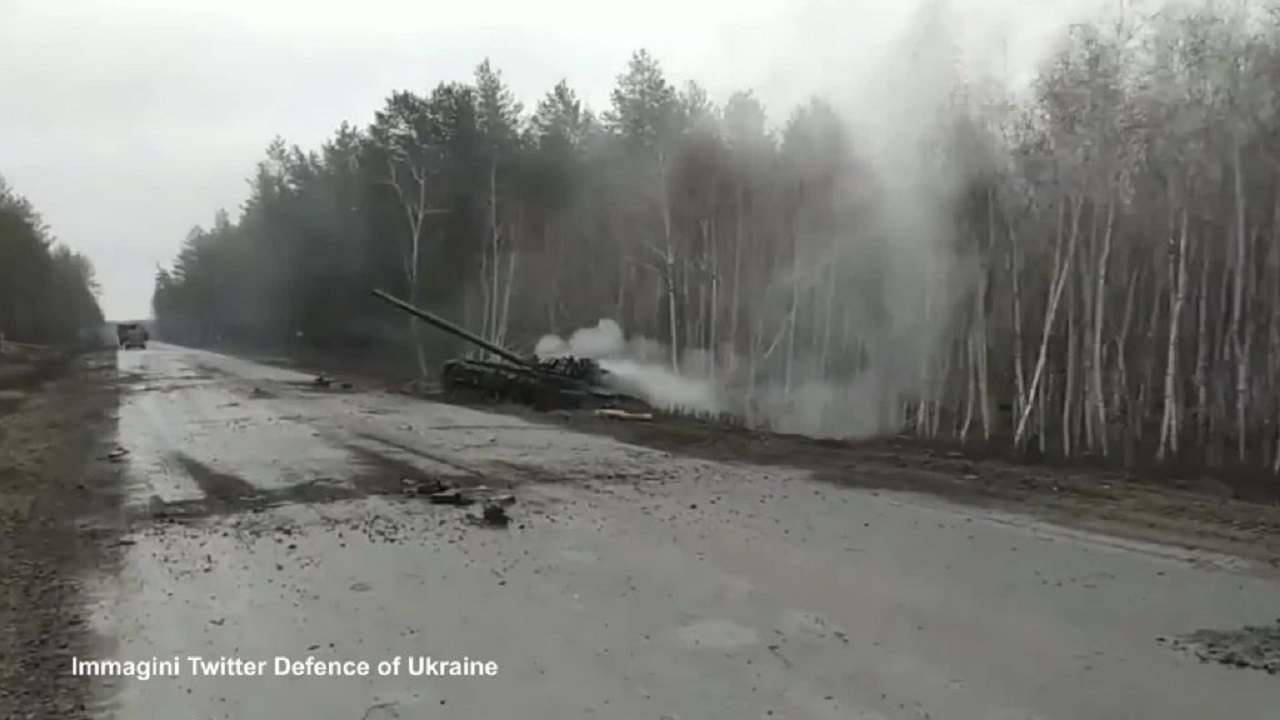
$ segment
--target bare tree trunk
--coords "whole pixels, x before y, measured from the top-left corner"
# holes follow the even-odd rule
[[[1046,424],[1049,391],[1049,387],[1052,382],[1052,376],[1045,381],[1039,384],[1038,414],[1038,433],[1037,438],[1038,448],[1041,455],[1045,454],[1047,450],[1047,440],[1048,432]],[[1033,407],[1037,403],[1029,403],[1027,407]]]
[[[740,182],[737,189],[737,201],[735,207],[735,232],[733,258],[733,277],[732,281],[733,289],[731,298],[730,317],[730,342],[735,358],[740,349],[739,340],[742,264],[742,251],[744,239],[744,197],[745,191],[743,186]]]
[[[984,315],[980,328],[980,333],[977,339],[977,390],[979,397],[984,442],[990,440],[993,427],[992,411],[989,381],[989,369],[986,320]]]
[[[489,190],[488,207],[490,238],[491,266],[489,301],[488,305],[489,315],[486,319],[486,325],[492,334],[488,337],[496,343],[499,321],[500,269],[501,265],[500,244],[500,228],[498,222],[497,193],[496,186],[497,162],[496,158],[491,161],[489,172]]]
[[[828,373],[832,331],[832,318],[834,305],[835,287],[835,263],[828,263],[824,276],[826,280],[825,308],[820,355],[820,371],[825,379]]]
[[[1107,209],[1106,226],[1103,235],[1103,245],[1098,257],[1094,304],[1094,315],[1092,351],[1092,379],[1093,399],[1096,427],[1096,440],[1103,456],[1108,455],[1108,417],[1104,389],[1104,366],[1103,333],[1105,322],[1105,306],[1107,279],[1114,225],[1115,207],[1114,197],[1109,197]]]
[[[793,365],[795,354],[795,345],[797,309],[799,303],[798,290],[798,283],[794,278],[791,284],[791,298],[788,321],[787,342],[784,371],[784,395],[788,403],[791,398],[793,375]]]
[[[1137,410],[1132,414],[1135,422],[1135,440],[1140,443],[1146,436],[1146,425],[1155,383],[1154,375],[1158,352],[1159,325],[1163,310],[1167,305],[1163,300],[1165,288],[1163,275],[1157,277],[1153,270],[1151,312],[1146,325],[1146,347],[1138,356],[1142,358],[1143,376],[1138,391],[1138,401],[1135,405]],[[1170,277],[1169,282],[1174,282]]]
[[[709,254],[711,270],[709,337],[708,376],[712,382],[716,381],[718,373],[720,346],[719,310],[720,298],[720,265],[719,254],[714,249]]]
[[[1067,307],[1066,351],[1062,416],[1062,457],[1070,458],[1073,452],[1073,415],[1072,410],[1075,397],[1077,354],[1076,301],[1075,303],[1076,284],[1070,276],[1066,280],[1068,287],[1066,303]]]
[[[502,309],[496,342],[500,346],[505,345],[509,325],[510,309],[510,303],[516,270],[518,255],[514,249],[508,251],[508,262],[507,275],[503,295]]]
[[[1055,265],[1038,356],[1028,395],[1033,397],[1039,387],[1045,368],[1048,346],[1060,299],[1065,286],[1078,237],[1080,208],[1080,203],[1072,200],[1069,195],[1066,202],[1071,208],[1071,229],[1065,252],[1060,260],[1055,247]],[[1025,426],[1035,401],[1028,397],[1016,430],[1014,444],[1021,447],[1025,432]],[[1063,245],[1061,228],[1062,224],[1062,216],[1066,211],[1065,207],[1060,212],[1057,246]]]
[[[942,395],[946,386],[946,380],[949,373],[952,353],[946,351],[942,356],[942,367],[934,379],[930,390],[931,400],[931,411],[928,435],[932,438],[937,438],[941,420]]]
[[[800,263],[799,254],[799,238],[793,223],[788,229],[791,239],[791,262],[792,274],[790,291],[791,295],[788,324],[787,346],[785,358],[784,377],[784,396],[788,404],[791,398],[795,349],[795,342],[797,309],[799,302],[799,279],[797,272]]]
[[[1021,417],[1030,394],[1027,390],[1024,376],[1021,289],[1021,268],[1019,244],[1010,225],[1008,236],[1010,243],[1010,251],[1008,257],[1008,268],[1011,280],[1013,339],[1013,360],[1016,388],[1016,395],[1014,399],[1014,416]]]
[[[991,401],[989,389],[988,338],[988,319],[987,306],[990,283],[991,264],[996,245],[996,217],[994,195],[994,190],[988,186],[987,197],[988,204],[986,244],[981,255],[981,262],[978,291],[975,300],[975,310],[978,330],[976,363],[977,379],[976,379],[984,441],[989,440],[992,432]]]
[[[1132,406],[1129,385],[1127,362],[1128,339],[1131,328],[1137,287],[1141,279],[1141,266],[1134,268],[1130,276],[1120,330],[1115,341],[1116,353],[1116,377],[1114,381],[1112,407],[1118,410],[1123,408],[1127,416],[1136,411]],[[1126,422],[1121,429],[1122,433],[1127,433],[1130,426]]]
[[[480,287],[482,302],[482,319],[480,336],[492,341],[493,328],[491,324],[493,314],[492,309],[495,303],[494,297],[496,293],[496,287],[491,287],[489,266],[490,260],[489,254],[491,249],[486,241],[480,256]],[[473,357],[482,358],[487,355],[487,351],[477,347],[472,347],[468,354]]]
[[[661,216],[665,244],[663,254],[668,311],[670,350],[670,358],[673,372],[680,373],[677,317],[675,273],[676,268],[672,232],[672,222],[665,154],[659,153]]]
[[[758,346],[762,333],[763,318],[758,316],[753,323],[750,323],[750,331],[748,355],[748,372],[747,409],[748,416],[753,425],[757,422],[756,403],[756,389]]]
[[[394,191],[404,213],[410,234],[408,246],[402,253],[409,303],[416,305],[420,303],[420,293],[419,272],[422,237],[426,216],[440,211],[428,209],[427,169],[421,166],[411,166],[409,170],[413,185],[413,195],[408,194],[401,182],[395,158],[389,157],[387,161],[387,175],[381,182]],[[419,321],[410,316],[408,323],[420,377],[428,375],[425,353],[421,336]]]
[[[1196,367],[1193,381],[1196,391],[1196,438],[1202,449],[1207,439],[1209,415],[1209,387],[1208,371],[1210,354],[1208,328],[1208,283],[1212,261],[1211,251],[1207,243],[1201,243],[1205,246],[1202,252],[1199,285],[1197,296],[1197,346]]]
[[[1170,287],[1170,312],[1164,388],[1164,412],[1161,435],[1157,455],[1157,461],[1164,461],[1170,452],[1176,454],[1179,450],[1179,440],[1180,428],[1178,415],[1177,386],[1177,360],[1179,345],[1181,311],[1185,302],[1185,293],[1187,281],[1186,259],[1188,214],[1185,204],[1181,211],[1181,221],[1177,236],[1176,250],[1172,246],[1169,258],[1171,280]],[[1170,246],[1175,241],[1170,236]]]
[[[965,411],[962,424],[959,431],[960,440],[967,440],[974,413],[974,406],[977,399],[977,379],[976,344],[972,330],[965,341],[966,359],[964,364],[966,383],[966,394]]]
[[[1280,475],[1280,184],[1278,184],[1273,207],[1271,258],[1269,265],[1271,280],[1269,284],[1271,289],[1270,318],[1271,355],[1270,365],[1277,381],[1272,383],[1273,417],[1276,427],[1274,454],[1272,461],[1272,472]]]
[[[1237,460],[1243,463],[1247,458],[1246,441],[1248,433],[1246,421],[1249,394],[1248,390],[1249,360],[1251,335],[1245,316],[1244,296],[1248,285],[1249,273],[1246,268],[1247,248],[1246,207],[1240,155],[1241,149],[1238,142],[1234,149],[1234,163],[1236,246],[1236,265],[1232,317],[1233,328],[1232,344],[1236,360],[1236,408]]]

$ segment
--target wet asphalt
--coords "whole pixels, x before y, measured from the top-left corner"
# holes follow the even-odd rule
[[[1280,614],[1280,584],[1212,558],[1060,530],[1026,519],[915,496],[836,487],[810,480],[804,472],[706,462],[484,412],[354,387],[315,387],[310,375],[206,352],[156,344],[116,356],[126,391],[118,414],[129,526],[120,564],[90,576],[98,660],[180,659],[178,676],[95,679],[97,713],[104,718],[239,718],[377,720],[396,718],[614,718],[1015,719],[1280,717],[1280,676],[1202,663],[1159,640],[1201,628],[1270,623]],[[479,508],[431,504],[421,492],[443,482],[474,497],[514,494],[507,528],[486,527],[472,519]],[[368,662],[367,677],[276,675],[277,659]],[[409,673],[409,660],[423,658],[497,663],[493,676],[452,677]],[[193,675],[190,656],[265,663],[265,676]],[[379,676],[376,664],[400,657],[399,671]]]

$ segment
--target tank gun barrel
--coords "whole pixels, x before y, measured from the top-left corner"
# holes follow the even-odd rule
[[[510,362],[523,366],[528,366],[529,362],[514,353],[488,341],[450,322],[391,295],[379,289],[373,289],[372,294],[382,300],[446,332],[468,341]]]

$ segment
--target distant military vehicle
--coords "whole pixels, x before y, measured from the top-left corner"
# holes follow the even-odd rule
[[[120,347],[123,349],[129,349],[134,348],[145,349],[149,338],[149,335],[145,327],[139,323],[119,323],[117,326],[117,335]]]

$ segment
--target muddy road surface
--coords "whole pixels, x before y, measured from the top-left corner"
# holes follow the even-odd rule
[[[1280,586],[1273,574],[1228,557],[1064,529],[1021,515],[926,496],[832,484],[801,470],[691,457],[525,419],[344,385],[316,386],[309,374],[156,343],[149,350],[117,352],[119,405],[106,458],[120,484],[119,500],[104,507],[102,542],[115,548],[111,563],[80,568],[88,648],[79,660],[151,661],[113,678],[90,666],[85,715],[106,718],[547,718],[813,718],[817,719],[1274,718],[1280,705],[1280,675],[1207,661],[1167,640],[1196,630],[1271,626],[1280,614]],[[503,503],[509,524],[485,525],[480,507],[433,503],[429,494],[444,488]],[[308,658],[349,676],[318,676]],[[190,657],[233,662],[193,668]],[[379,675],[378,662],[398,659],[398,669]]]

